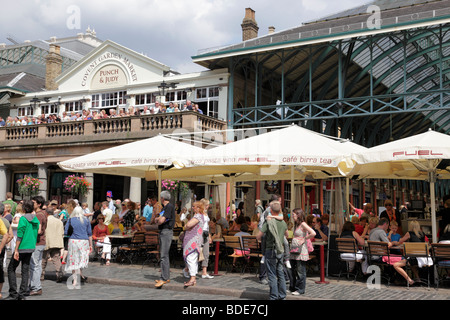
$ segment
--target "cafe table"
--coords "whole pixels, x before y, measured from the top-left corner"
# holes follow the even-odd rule
[[[325,278],[325,270],[324,251],[324,246],[328,244],[327,242],[323,241],[312,241],[313,246],[320,246],[320,280],[315,282],[317,284],[329,284],[329,281],[326,281]]]
[[[123,245],[131,243],[131,239],[133,238],[133,234],[113,234],[107,236],[109,237],[111,242],[111,246],[117,248]],[[117,254],[115,254],[114,255],[113,250],[111,250],[111,254],[113,259],[115,259]]]

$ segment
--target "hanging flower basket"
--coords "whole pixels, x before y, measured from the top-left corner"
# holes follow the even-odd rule
[[[163,181],[162,179],[161,185],[163,189],[169,191],[174,198],[176,197],[177,193],[181,196],[182,199],[188,197],[190,189],[188,183],[175,180],[164,179]]]
[[[40,185],[42,182],[37,178],[32,177],[28,176],[25,175],[22,179],[18,179],[17,181],[19,193],[23,196],[26,195],[33,196],[37,194],[38,194]]]
[[[87,181],[87,179],[83,176],[69,175],[64,181],[64,186],[65,190],[73,194],[77,194],[80,196],[84,196],[88,193],[88,189],[91,184],[91,183]]]

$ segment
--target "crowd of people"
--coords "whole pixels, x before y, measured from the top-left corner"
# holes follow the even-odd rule
[[[343,238],[351,238],[355,240],[360,249],[355,256],[347,253],[341,254],[341,258],[349,261],[349,267],[352,271],[355,266],[355,260],[362,261],[361,265],[364,275],[368,276],[367,270],[370,261],[366,251],[364,248],[366,240],[382,242],[386,242],[390,251],[389,260],[385,259],[388,264],[392,265],[397,274],[406,280],[408,285],[413,285],[420,282],[419,267],[428,266],[433,263],[430,257],[416,258],[406,258],[402,255],[401,246],[406,242],[412,242],[431,243],[431,239],[426,236],[418,220],[414,219],[408,222],[408,231],[403,231],[401,227],[401,211],[407,209],[403,205],[398,212],[389,198],[384,201],[385,210],[381,212],[379,216],[374,213],[372,204],[366,203],[363,209],[359,209],[352,206],[353,214],[350,221],[346,221],[339,236]],[[438,228],[438,242],[443,243],[450,243],[450,195],[443,198],[444,209],[440,211],[441,219]],[[405,269],[407,265],[411,266],[414,279],[409,276]],[[369,258],[381,261],[383,256]],[[440,261],[441,264],[450,265],[450,261]],[[396,279],[396,282],[401,283],[402,280]],[[425,263],[421,263],[424,258]],[[450,279],[450,271],[448,275]]]
[[[169,102],[168,104],[157,102],[151,106],[135,107],[131,106],[127,108],[112,108],[106,109],[104,108],[99,110],[95,109],[88,110],[84,109],[80,111],[64,111],[60,114],[50,114],[48,115],[42,114],[38,116],[31,116],[27,115],[23,116],[7,116],[6,120],[0,117],[0,127],[11,127],[18,126],[35,125],[49,123],[59,123],[64,122],[103,119],[125,117],[144,115],[158,114],[171,113],[185,111],[194,111],[203,114],[203,112],[198,105],[193,103],[188,99],[185,104],[182,106],[175,102]]]
[[[194,202],[191,208],[181,208],[181,203],[172,201],[170,191],[164,191],[158,196],[150,197],[143,206],[128,199],[114,199],[112,192],[108,190],[104,202],[96,202],[91,211],[86,203],[79,203],[74,198],[60,205],[56,200],[46,201],[42,196],[34,196],[31,200],[13,201],[11,192],[6,193],[6,200],[0,204],[0,260],[2,264],[0,271],[0,294],[5,280],[4,269],[6,265],[6,246],[10,248],[12,256],[6,269],[9,286],[9,299],[23,299],[27,296],[43,294],[41,281],[44,277],[46,266],[50,261],[56,268],[56,282],[61,282],[65,273],[71,274],[68,281],[75,288],[86,279],[82,271],[88,266],[92,252],[99,254],[103,266],[110,266],[112,245],[109,235],[157,230],[159,239],[159,260],[161,275],[154,285],[157,289],[170,281],[170,258],[169,251],[172,243],[174,227],[182,229],[179,239],[185,267],[182,272],[186,278],[185,287],[194,286],[200,268],[202,279],[213,279],[213,275],[208,274],[209,260],[209,248],[214,238],[220,238],[225,234],[232,234],[238,237],[253,235],[260,241],[262,256],[259,273],[260,282],[269,285],[269,298],[274,300],[285,299],[287,294],[302,295],[306,290],[306,267],[312,256],[319,256],[312,244],[313,241],[327,241],[329,234],[328,224],[329,216],[315,209],[310,215],[298,207],[291,212],[282,208],[281,196],[274,194],[264,207],[259,199],[255,202],[255,211],[251,218],[244,215],[243,202],[236,208],[233,203],[229,205],[223,217],[219,209],[214,216],[209,200],[203,199]],[[366,276],[369,263],[364,247],[366,240],[387,242],[392,249],[407,241],[414,242],[429,242],[417,221],[410,222],[410,229],[404,233],[399,232],[399,219],[393,209],[387,208],[381,218],[374,214],[367,204],[362,211],[355,208],[351,220],[345,222],[338,237],[354,238],[361,248],[358,252],[359,258],[347,257],[350,261],[363,260],[362,269]],[[411,286],[418,279],[415,261],[406,260],[399,255],[399,259],[392,263],[394,268]],[[444,212],[439,231],[440,242],[450,243],[450,231],[449,212]],[[416,279],[411,279],[404,269],[407,263],[412,265]],[[16,270],[21,265],[22,283],[17,287]],[[444,202],[445,210],[450,211],[450,196]],[[245,252],[235,252],[236,256],[245,255]]]

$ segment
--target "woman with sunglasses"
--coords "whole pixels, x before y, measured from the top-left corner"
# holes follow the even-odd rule
[[[387,220],[389,221],[396,221],[400,226],[400,217],[398,217],[395,209],[391,200],[387,199],[386,201],[385,199],[384,205],[386,209],[380,214],[380,219],[383,218],[389,219]]]

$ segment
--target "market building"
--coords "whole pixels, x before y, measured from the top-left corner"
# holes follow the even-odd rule
[[[61,118],[61,122],[7,126],[0,128],[0,197],[4,197],[7,191],[13,191],[16,200],[23,196],[18,191],[16,181],[25,175],[37,177],[42,181],[39,192],[47,199],[56,199],[61,203],[73,196],[63,188],[63,180],[71,174],[60,169],[56,164],[61,161],[139,139],[176,132],[201,132],[205,130],[220,130],[225,129],[228,71],[224,69],[185,74],[180,74],[166,65],[109,40],[101,42],[90,29],[85,33],[72,38],[30,42],[8,46],[4,45],[0,48],[0,82],[2,102],[1,115],[5,120],[9,117],[27,121],[57,115]],[[112,191],[115,198],[129,198],[139,203],[154,193],[155,184],[136,178],[89,174],[86,178],[92,183],[89,192],[82,200],[88,202],[91,208],[94,201],[103,201],[107,190]],[[147,113],[143,111],[155,109],[155,103],[162,102],[168,107],[170,103],[178,104],[180,111],[189,100],[198,105],[202,112],[188,111],[168,113]],[[87,111],[108,114],[109,118],[78,121]],[[111,117],[113,113],[119,114],[131,110],[131,117]],[[75,118],[64,122],[64,116]]]
[[[366,147],[370,147],[423,132],[430,128],[446,134],[450,133],[449,58],[450,1],[401,0],[397,1],[379,0],[281,31],[275,31],[275,27],[270,27],[267,33],[260,35],[255,11],[247,7],[243,23],[243,42],[200,51],[192,58],[194,62],[209,69],[228,68],[230,74],[227,125],[232,128],[261,128],[295,123],[315,131],[331,136],[344,138]],[[406,201],[417,200],[429,201],[428,183],[421,181],[369,179],[362,177],[352,177],[350,198],[355,206],[361,208],[364,203],[373,203],[377,212],[386,198],[392,199],[397,208]],[[331,190],[330,181],[312,181],[313,186],[298,185],[302,193],[302,202],[294,205],[304,207],[309,211],[312,203],[323,211],[327,211],[327,192],[320,196],[324,191]],[[291,185],[287,182],[274,181],[282,194],[285,207],[290,208]],[[255,183],[248,197],[264,199],[268,198],[263,184]],[[450,192],[448,180],[441,180],[436,187],[436,193],[440,199]],[[444,168],[450,165],[447,159],[440,164]]]

